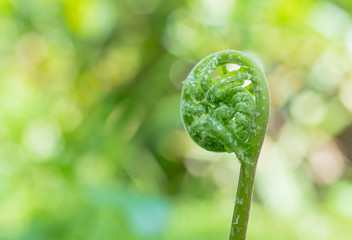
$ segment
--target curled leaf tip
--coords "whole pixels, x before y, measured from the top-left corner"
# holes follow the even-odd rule
[[[182,93],[181,106],[181,112],[184,125],[191,138],[200,146],[209,151],[235,153],[237,157],[242,163],[256,158],[260,151],[266,131],[270,112],[270,97],[267,82],[263,73],[257,64],[247,55],[241,52],[233,50],[225,50],[210,55],[201,60],[192,70],[184,82]]]

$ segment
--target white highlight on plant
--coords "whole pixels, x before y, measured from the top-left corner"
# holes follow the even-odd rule
[[[237,215],[235,224],[238,224],[238,221],[240,217],[240,215]]]

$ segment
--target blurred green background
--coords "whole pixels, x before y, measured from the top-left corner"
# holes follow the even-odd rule
[[[272,112],[269,129],[259,162],[247,240],[351,240],[352,233],[352,2],[347,0],[324,1],[300,0],[249,0],[245,1],[207,0],[162,1],[158,0],[0,0],[0,239],[39,240],[56,239],[121,240],[213,240],[228,239],[240,164],[233,155],[207,152],[194,144],[184,130],[179,113],[182,82],[195,64],[204,57],[214,52],[226,49],[243,50],[260,62],[268,78],[272,99]]]

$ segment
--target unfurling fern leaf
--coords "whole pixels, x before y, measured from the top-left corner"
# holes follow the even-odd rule
[[[241,164],[241,169],[237,197],[242,204],[236,204],[230,239],[245,239],[256,165],[267,128],[270,112],[270,96],[266,79],[259,67],[250,57],[238,51],[228,50],[212,54],[199,62],[193,69],[184,82],[181,104],[181,112],[184,125],[188,133],[197,144],[210,151],[235,153]]]

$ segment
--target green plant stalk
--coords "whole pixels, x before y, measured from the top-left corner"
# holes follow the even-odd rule
[[[232,220],[230,240],[245,240],[247,231],[251,202],[253,193],[256,168],[262,146],[265,136],[270,115],[270,94],[266,79],[259,67],[256,67],[254,75],[257,75],[257,81],[252,82],[254,86],[256,101],[256,113],[254,119],[256,129],[250,137],[249,142],[253,143],[250,148],[245,152],[243,156],[237,156],[241,163],[241,168],[238,182],[237,193],[235,203],[235,207]],[[246,59],[247,64],[251,64],[250,59]]]
[[[246,240],[246,235],[249,217],[250,208],[251,204],[254,185],[256,167],[249,164],[241,164],[241,168],[240,173],[237,190],[237,194],[235,203],[235,207],[232,220],[231,232],[230,236],[230,240]]]

